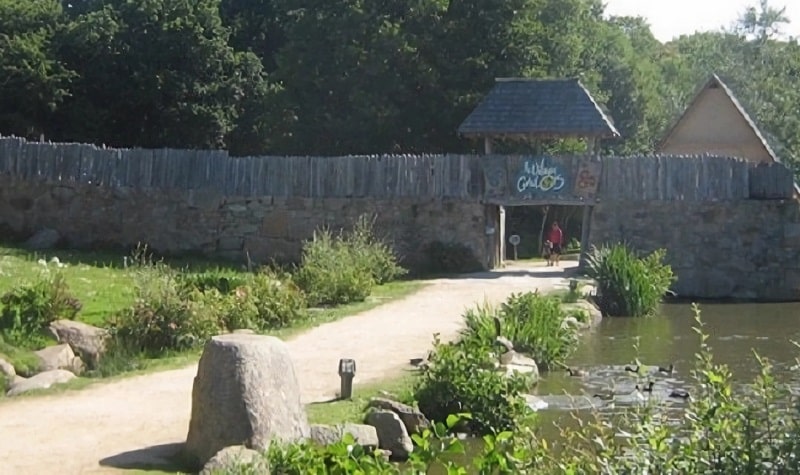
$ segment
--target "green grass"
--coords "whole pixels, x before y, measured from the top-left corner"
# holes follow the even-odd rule
[[[403,399],[410,393],[418,375],[417,371],[411,370],[396,378],[383,381],[371,382],[361,385],[356,383],[353,388],[353,398],[349,400],[339,400],[331,402],[313,403],[306,406],[309,423],[314,424],[328,424],[332,425],[349,422],[356,423],[363,423],[364,417],[364,410],[368,401],[374,397],[385,397],[381,391],[388,393],[397,398]]]
[[[84,305],[77,319],[101,327],[107,316],[122,309],[131,304],[133,297],[133,283],[129,275],[122,266],[122,258],[104,254],[57,251],[45,253],[34,253],[10,247],[0,247],[0,295],[23,283],[33,283],[48,269],[57,269],[51,262],[46,267],[37,262],[40,258],[48,262],[55,256],[66,266],[58,269],[64,277],[71,292]]]
[[[405,280],[392,282],[376,287],[371,295],[365,301],[326,309],[311,309],[312,317],[293,326],[269,333],[282,339],[289,339],[313,327],[372,309],[388,302],[407,297],[427,285],[422,281]],[[14,398],[48,395],[83,389],[88,386],[116,381],[125,378],[155,372],[182,368],[198,362],[202,349],[195,349],[159,358],[136,359],[136,369],[108,377],[78,377],[65,384],[52,387],[44,390],[34,391]],[[38,357],[30,351],[21,350],[6,344],[0,338],[0,356],[12,363],[16,367],[35,368],[38,364]],[[0,402],[5,398],[0,392]]]

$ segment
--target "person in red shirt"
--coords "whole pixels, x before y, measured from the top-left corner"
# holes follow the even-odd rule
[[[560,255],[562,251],[563,237],[563,233],[556,220],[554,221],[548,234],[548,240],[551,244],[550,254],[548,260],[548,265],[552,265],[554,262],[557,267],[560,262]]]

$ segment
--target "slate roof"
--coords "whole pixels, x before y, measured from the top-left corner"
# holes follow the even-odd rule
[[[682,114],[674,123],[665,135],[660,144],[659,149],[663,147],[672,136],[681,122],[693,108],[705,91],[713,86],[717,86],[723,90],[726,96],[732,103],[754,133],[757,137],[766,151],[774,161],[780,163],[780,159],[774,151],[767,139],[730,88],[722,80],[718,75],[712,74],[708,81],[702,85]]]
[[[617,137],[620,135],[609,118],[578,79],[538,79],[498,78],[493,88],[458,128],[459,135],[471,136],[513,135],[544,136]]]

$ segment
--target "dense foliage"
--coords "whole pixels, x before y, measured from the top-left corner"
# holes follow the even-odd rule
[[[308,154],[456,152],[477,148],[478,144],[459,139],[454,130],[491,86],[496,76],[550,77],[580,76],[592,93],[607,106],[624,139],[605,143],[607,149],[625,153],[651,151],[671,121],[680,113],[699,84],[715,71],[734,88],[789,164],[800,159],[800,140],[795,132],[800,124],[799,98],[800,45],[795,41],[780,41],[780,28],[787,18],[765,1],[743,13],[737,27],[724,31],[693,34],[661,45],[641,18],[605,16],[601,0],[516,0],[383,2],[303,0],[85,0],[74,2],[54,0],[0,1],[0,133],[121,146],[226,147],[236,154]],[[551,145],[568,150],[576,145],[570,142]]]
[[[497,369],[497,355],[492,353],[492,347],[475,340],[463,340],[456,343],[442,343],[437,340],[431,355],[428,368],[423,372],[414,389],[414,397],[420,409],[428,418],[441,421],[451,414],[468,411],[474,415],[462,429],[476,434],[486,434],[496,430],[512,430],[518,427],[530,412],[522,395],[533,386],[528,375],[513,373],[510,378]]]
[[[495,343],[497,334],[495,319],[500,322],[501,334],[512,342],[517,352],[533,357],[539,367],[544,369],[561,362],[573,351],[577,344],[577,328],[565,322],[567,316],[561,307],[561,299],[530,292],[512,295],[498,307],[486,304],[467,310],[464,317],[466,325],[457,342],[441,343],[436,339],[426,368],[416,383],[413,396],[421,411],[431,419],[442,421],[453,413],[470,412],[473,417],[465,421],[460,429],[479,434],[489,434],[496,430],[514,430],[531,415],[523,395],[533,387],[531,376],[514,371],[509,376],[503,371],[498,371],[500,346]]]
[[[372,221],[365,216],[361,216],[356,222],[352,230],[335,234],[327,229],[316,230],[312,239],[304,243],[301,263],[295,273],[295,280],[307,296],[311,305],[335,305],[363,301],[371,292],[375,285],[385,283],[404,275],[407,271],[398,264],[398,259],[393,250],[386,242],[376,236]]]
[[[513,431],[498,430],[482,438],[482,450],[475,444],[465,444],[452,434],[456,428],[475,417],[468,414],[451,415],[437,422],[432,429],[413,437],[415,448],[408,463],[402,466],[389,464],[358,448],[351,437],[346,437],[339,443],[326,448],[303,445],[272,445],[267,458],[281,473],[396,474],[446,473],[451,474],[520,474],[524,475],[654,473],[669,475],[688,474],[735,474],[757,475],[800,473],[800,409],[790,383],[776,381],[770,361],[757,357],[762,371],[750,384],[734,385],[729,369],[715,362],[699,313],[696,308],[700,349],[696,355],[690,383],[694,389],[679,415],[665,408],[663,400],[653,393],[648,403],[614,414],[613,425],[605,414],[597,413],[582,418],[580,425],[562,428],[557,447],[538,435],[536,425],[524,425]],[[223,473],[255,473],[244,467]]]
[[[7,342],[26,347],[44,347],[46,342],[45,331],[50,323],[60,319],[74,319],[83,305],[70,292],[62,274],[44,274],[40,279],[33,283],[23,284],[8,291],[0,299],[0,334]]]
[[[577,345],[576,333],[572,325],[565,324],[566,314],[561,305],[563,300],[554,296],[544,296],[537,293],[528,292],[520,294],[513,294],[498,307],[483,305],[468,310],[465,315],[466,328],[461,332],[463,340],[473,340],[485,347],[491,347],[496,338],[495,317],[500,321],[502,335],[512,342],[516,351],[529,355],[535,360],[540,369],[547,369],[555,365],[562,365]]]
[[[596,280],[597,284],[596,302],[605,316],[622,316],[637,317],[653,315],[675,279],[671,267],[663,262],[667,251],[660,249],[644,257],[639,257],[635,251],[622,244],[615,244],[610,246],[593,247],[588,257],[586,271],[588,276]]]

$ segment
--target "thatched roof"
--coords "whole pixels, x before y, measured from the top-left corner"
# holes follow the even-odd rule
[[[592,137],[597,138],[618,137],[619,133],[610,119],[578,79],[538,79],[498,78],[495,85],[485,97],[459,127],[458,132],[465,136],[574,137]]]

